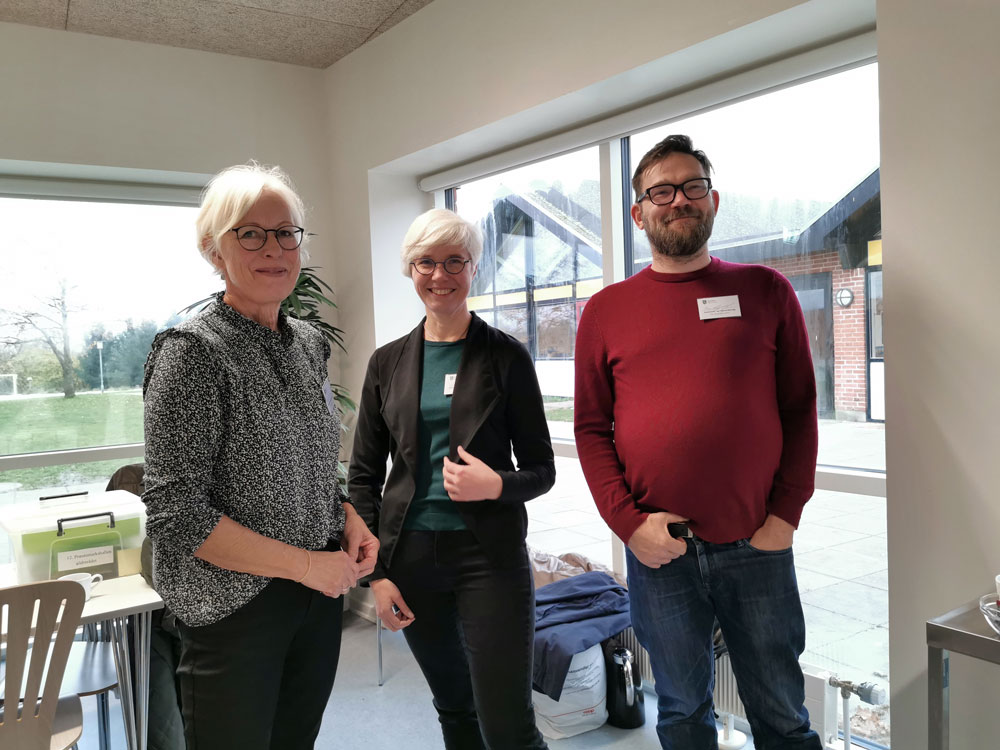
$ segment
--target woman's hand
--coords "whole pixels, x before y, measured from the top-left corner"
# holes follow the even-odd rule
[[[342,540],[342,548],[349,558],[358,564],[359,577],[367,576],[374,570],[380,545],[379,540],[372,534],[351,503],[344,502],[343,506],[346,514],[345,526]]]
[[[359,565],[343,551],[309,551],[308,556],[308,567],[304,577],[300,582],[304,585],[334,598],[344,595],[356,584],[359,576]]]
[[[410,625],[414,620],[414,616],[403,599],[397,586],[388,579],[382,578],[371,582],[371,588],[375,598],[376,613],[382,622],[390,631],[395,632]]]
[[[503,481],[499,474],[482,461],[465,451],[462,446],[457,446],[458,453],[465,465],[454,463],[447,456],[444,458],[443,485],[451,500],[461,502],[487,500],[499,498],[503,488]]]

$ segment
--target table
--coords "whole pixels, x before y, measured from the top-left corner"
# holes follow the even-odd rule
[[[950,651],[1000,665],[1000,638],[988,625],[979,609],[979,598],[947,613],[926,622],[926,637],[928,652],[928,750],[946,750],[949,746],[949,687]]]
[[[119,684],[127,745],[130,750],[147,750],[151,614],[164,606],[162,600],[139,574],[105,580],[92,589],[92,596],[85,604],[81,618],[81,625],[104,623],[110,632]],[[3,580],[10,577],[12,570],[0,570],[0,585],[14,585],[15,580]],[[135,654],[136,671],[134,685],[129,665],[131,653]],[[131,645],[127,636],[131,623],[133,636]]]
[[[126,731],[126,739],[129,750],[147,750],[151,613],[163,607],[163,601],[139,574],[104,580],[93,589],[91,597],[85,604],[80,624],[107,623],[110,630],[121,694],[122,709]],[[135,654],[135,685],[130,672],[130,652]],[[130,648],[127,628],[131,620],[133,640]]]

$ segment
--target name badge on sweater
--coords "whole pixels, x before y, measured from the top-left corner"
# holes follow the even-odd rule
[[[449,396],[453,395],[457,374],[456,372],[452,374],[446,374],[444,380],[444,387],[443,396]]]
[[[699,318],[702,320],[708,320],[724,318],[736,318],[741,317],[741,310],[738,295],[725,296],[702,298],[697,299]]]

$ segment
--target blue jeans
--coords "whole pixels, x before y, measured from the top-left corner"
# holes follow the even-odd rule
[[[633,627],[640,643],[649,652],[658,700],[658,735],[664,750],[717,750],[717,733],[713,708],[714,666],[712,639],[715,619],[719,622],[727,645],[740,694],[758,750],[822,748],[818,735],[809,728],[808,714],[804,706],[804,679],[797,659],[805,648],[805,628],[791,551],[764,552],[751,547],[746,539],[721,545],[689,538],[687,554],[657,569],[644,566],[627,550],[628,579]]]

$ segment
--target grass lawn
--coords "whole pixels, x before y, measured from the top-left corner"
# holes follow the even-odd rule
[[[58,396],[36,398],[0,399],[0,455],[5,455],[142,442],[143,435],[141,390],[133,390],[78,394],[73,400]],[[108,476],[127,460],[117,460],[0,472],[0,482],[20,482],[25,489],[62,486],[97,480]]]
[[[572,408],[564,408],[562,409],[550,409],[545,411],[545,416],[548,421],[573,422],[574,416],[574,412]]]

